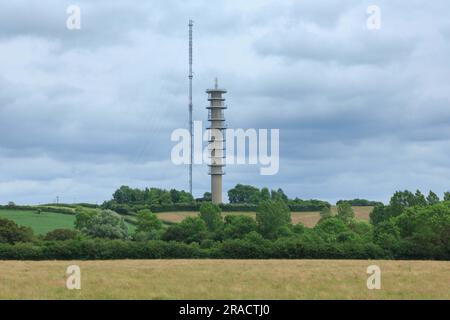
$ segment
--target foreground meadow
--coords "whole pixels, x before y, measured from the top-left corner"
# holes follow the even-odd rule
[[[6,299],[450,299],[450,262],[418,261],[305,260],[119,260],[115,261],[0,261],[0,299]],[[379,265],[382,272],[382,290],[368,290],[366,286],[367,277],[366,270],[368,265]],[[66,290],[66,267],[76,264],[81,267],[81,290]]]

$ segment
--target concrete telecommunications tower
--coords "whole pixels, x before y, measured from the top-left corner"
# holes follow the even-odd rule
[[[226,173],[224,172],[225,160],[225,129],[226,129],[224,113],[224,109],[226,109],[225,100],[222,95],[228,91],[218,88],[218,81],[216,77],[214,89],[205,90],[208,95],[209,106],[207,107],[208,111],[208,121],[210,122],[210,126],[208,127],[209,133],[210,162],[209,167],[209,175],[211,175],[211,185],[212,203],[222,203],[222,176]]]

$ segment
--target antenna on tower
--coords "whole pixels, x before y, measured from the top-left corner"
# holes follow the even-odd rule
[[[192,69],[193,59],[193,20],[189,20],[189,121],[190,143],[190,152],[189,175],[189,190],[192,196],[193,189],[192,186],[192,177],[193,155],[193,119],[192,115],[193,111],[192,94],[192,87],[193,73]]]

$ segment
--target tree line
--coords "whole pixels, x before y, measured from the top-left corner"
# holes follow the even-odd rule
[[[174,189],[168,190],[156,188],[144,188],[146,189],[131,188],[127,186],[122,186],[114,192],[112,199],[103,203],[101,208],[113,210],[121,214],[134,215],[139,211],[147,209],[153,212],[186,211],[199,211],[202,203],[211,201],[211,195],[208,191],[200,198],[194,199],[191,194],[185,191],[179,191]],[[330,203],[319,200],[304,200],[297,198],[293,199],[289,199],[282,189],[272,190],[265,188],[259,189],[253,186],[238,184],[228,192],[229,203],[221,204],[220,207],[225,211],[256,211],[259,203],[269,200],[276,201],[281,201],[287,204],[290,210],[299,212],[310,211],[319,211],[326,207],[331,207]]]
[[[272,258],[299,259],[303,258],[378,259],[450,259],[450,194],[446,193],[442,200],[431,191],[426,198],[421,192],[399,191],[392,196],[388,205],[381,204],[375,207],[368,222],[356,220],[352,206],[346,201],[338,204],[336,214],[327,207],[322,209],[320,221],[312,229],[299,224],[292,224],[290,207],[281,199],[260,201],[254,218],[247,215],[237,214],[223,215],[221,208],[209,202],[203,202],[198,217],[188,217],[181,222],[169,225],[163,224],[154,213],[147,209],[141,210],[136,215],[135,230],[131,232],[126,225],[124,217],[108,209],[76,208],[75,230],[55,230],[42,237],[36,237],[29,228],[19,226],[11,221],[0,219],[0,259],[60,259],[89,259],[102,258],[106,259],[129,258]]]

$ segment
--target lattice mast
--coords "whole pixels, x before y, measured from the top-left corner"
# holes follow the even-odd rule
[[[190,143],[190,152],[189,175],[189,191],[192,195],[193,191],[193,182],[192,178],[193,160],[193,109],[192,94],[193,72],[193,67],[192,69],[193,61],[193,20],[189,20],[189,76],[188,74],[189,80],[189,121]]]

